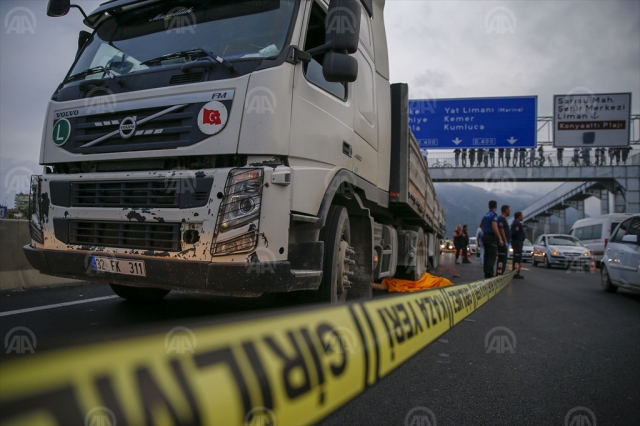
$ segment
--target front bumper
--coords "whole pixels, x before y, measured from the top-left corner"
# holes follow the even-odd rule
[[[575,267],[589,267],[591,262],[591,258],[586,256],[567,257],[565,256],[548,256],[550,264],[554,266],[561,266],[566,268]]]
[[[248,297],[255,297],[264,293],[287,292],[305,290],[315,290],[320,286],[321,272],[322,247],[310,247],[306,252],[306,265],[317,263],[312,270],[300,270],[292,269],[290,261],[238,263],[215,263],[135,256],[118,254],[117,259],[141,260],[145,261],[146,277],[132,276],[93,271],[90,267],[89,256],[99,254],[95,252],[44,250],[27,245],[22,248],[27,259],[32,266],[43,274],[86,281],[98,281],[138,287],[150,287],[217,295]],[[309,262],[312,258],[317,262]]]

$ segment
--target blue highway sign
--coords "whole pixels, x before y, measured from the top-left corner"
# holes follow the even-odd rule
[[[483,148],[530,148],[536,146],[537,136],[537,96],[520,97],[414,100],[409,100],[409,125],[419,143],[421,148],[432,149]]]

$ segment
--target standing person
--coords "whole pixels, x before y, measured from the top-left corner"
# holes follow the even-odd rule
[[[599,166],[600,164],[600,150],[599,148],[595,148],[594,150],[595,158],[595,166]]]
[[[479,226],[476,232],[476,236],[477,246],[476,250],[477,250],[481,265],[485,264],[484,263],[484,252],[483,235],[484,235],[482,222],[480,222]]]
[[[499,148],[498,151],[498,164],[499,168],[500,166],[504,167],[504,153],[505,149],[503,148]]]
[[[470,167],[473,167],[474,165],[476,153],[476,150],[472,148],[472,149],[469,150],[469,153]]]
[[[455,263],[459,265],[460,261],[459,258],[462,250],[462,246],[464,238],[462,227],[462,225],[458,225],[453,235],[455,252]]]
[[[512,149],[508,148],[506,149],[505,150],[506,162],[506,166],[508,167],[510,166],[511,154],[511,150]]]
[[[526,163],[526,149],[524,148],[520,148],[519,151],[520,151],[519,166],[524,167],[525,167]]]
[[[579,164],[579,148],[574,148],[573,151],[573,156],[572,160],[574,164],[574,166],[578,166]]]
[[[523,213],[519,211],[514,214],[514,220],[511,226],[511,234],[513,250],[512,269],[517,271],[514,278],[521,279],[525,278],[520,273],[522,266],[522,254],[523,244],[526,237],[522,224],[523,218]]]
[[[599,148],[600,151],[601,163],[602,166],[606,166],[606,149],[603,147]]]
[[[496,276],[504,275],[503,274],[507,266],[509,244],[511,240],[511,234],[507,219],[510,215],[510,206],[504,204],[501,208],[501,214],[498,218],[497,222],[501,238],[504,242],[504,246],[498,246],[498,254],[497,269]]]
[[[462,255],[463,259],[462,258],[462,263],[471,263],[468,259],[468,250],[469,240],[468,229],[468,225],[464,224],[462,229],[463,235]]]
[[[421,149],[422,155],[428,167],[428,150],[426,149]]]
[[[610,162],[610,166],[613,166],[613,163],[615,155],[615,148],[609,148],[608,150]]]
[[[584,158],[584,163],[588,166],[592,165],[591,164],[591,148],[587,147],[583,148],[582,149],[582,155]]]
[[[544,165],[545,160],[544,155],[544,150],[542,145],[541,144],[538,148],[538,154],[541,167],[543,165]]]
[[[487,149],[483,149],[483,156],[484,166],[487,167],[488,167],[489,153]]]
[[[466,167],[467,161],[467,149],[463,149],[462,152],[462,166],[465,167]]]
[[[491,167],[495,167],[495,148],[490,148],[489,151],[489,156],[491,164]]]
[[[477,149],[477,165],[479,168],[481,164],[483,159],[484,151],[482,148],[478,148],[480,149]]]
[[[621,152],[619,148],[615,148],[614,151],[615,153],[616,165],[619,165],[620,162]]]
[[[529,166],[532,167],[533,167],[535,159],[535,148],[531,148],[529,154]]]
[[[482,228],[484,233],[483,238],[483,242],[485,250],[485,255],[483,269],[485,278],[493,278],[495,271],[496,260],[498,252],[498,246],[503,246],[504,243],[498,229],[497,222],[498,216],[496,212],[497,208],[497,201],[491,200],[488,205],[489,210],[482,219]]]
[[[460,149],[456,149],[454,150],[455,158],[455,167],[459,167],[459,160],[461,152],[461,150]]]
[[[626,163],[629,153],[631,149],[630,147],[623,147],[625,148],[621,148],[622,159],[623,165],[626,165]]]
[[[557,158],[559,166],[563,166],[563,148],[558,148],[557,151]]]

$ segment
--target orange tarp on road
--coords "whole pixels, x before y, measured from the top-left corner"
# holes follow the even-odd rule
[[[443,277],[438,277],[425,272],[419,281],[412,281],[393,278],[387,278],[382,281],[382,286],[390,292],[414,292],[441,287],[452,286],[454,283]]]

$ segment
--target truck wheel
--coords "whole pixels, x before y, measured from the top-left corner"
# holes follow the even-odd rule
[[[403,265],[399,264],[396,270],[397,271],[395,276],[399,278],[414,281],[418,281],[427,270],[427,256],[426,247],[424,243],[424,232],[421,227],[413,226],[404,227],[408,231],[412,231],[418,233],[414,256],[412,259],[406,259]]]
[[[115,284],[110,284],[110,286],[116,295],[127,300],[135,302],[153,302],[158,301],[165,297],[170,291],[170,290],[155,288],[146,288],[126,286]]]
[[[617,292],[618,288],[618,287],[612,284],[607,270],[605,266],[604,265],[601,269],[601,285],[602,289],[606,292],[613,293]]]
[[[318,300],[322,302],[329,302],[333,304],[346,303],[348,289],[351,285],[350,278],[354,274],[355,264],[355,252],[351,244],[350,222],[346,208],[342,206],[330,206],[322,237],[325,248],[323,266],[323,275],[321,284],[318,290]]]

